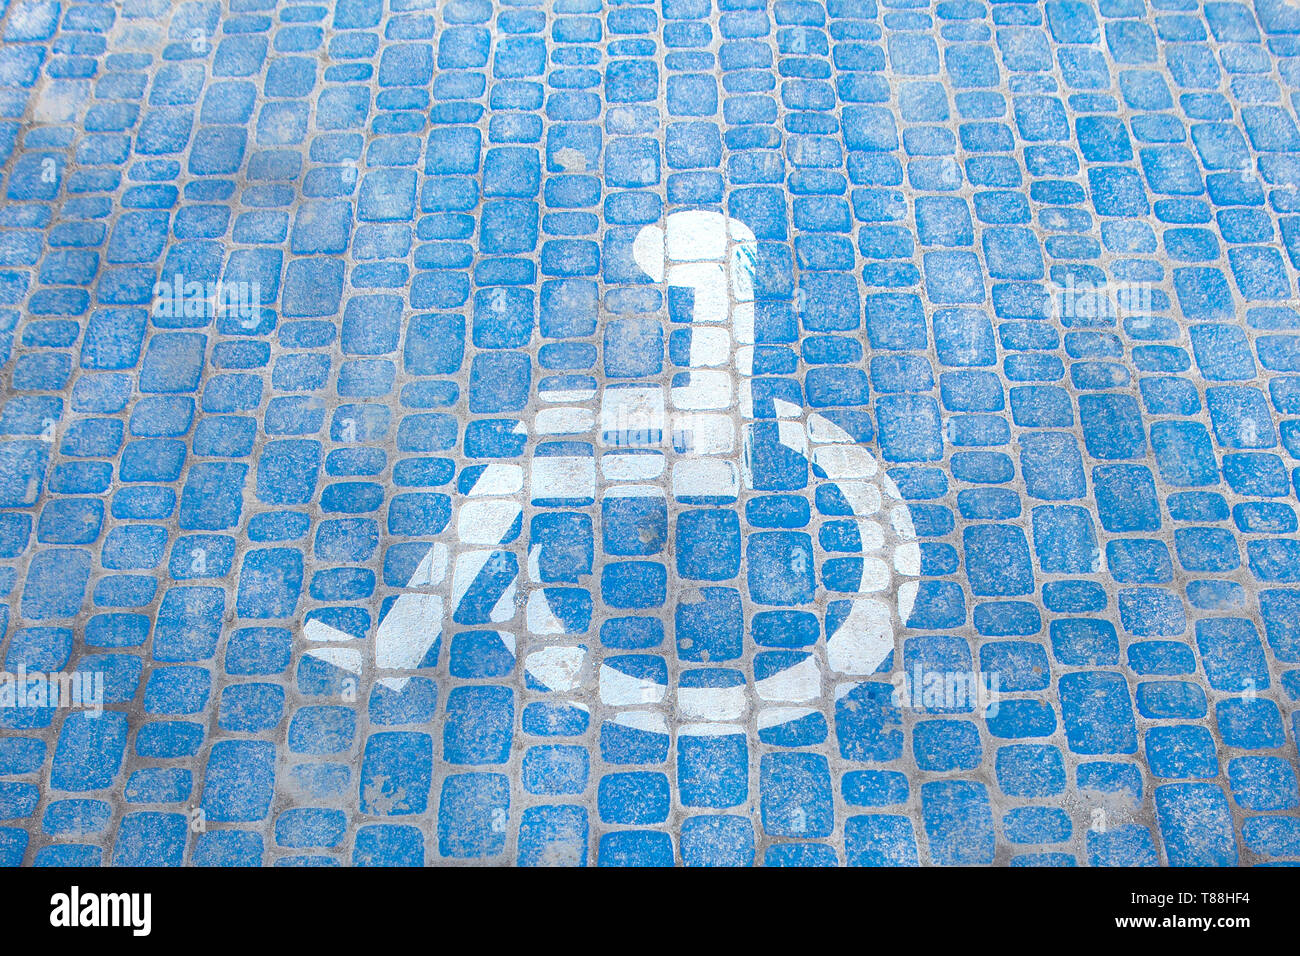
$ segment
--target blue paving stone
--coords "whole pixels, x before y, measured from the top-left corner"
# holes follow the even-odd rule
[[[1083,754],[1134,753],[1137,746],[1137,737],[1129,694],[1119,674],[1095,671],[1064,675],[1059,681],[1063,722],[1071,750]]]
[[[285,628],[263,627],[246,627],[234,632],[226,646],[226,674],[277,674],[289,666],[291,635]]]
[[[611,831],[601,836],[597,852],[597,866],[629,866],[658,867],[672,865],[674,860],[673,845],[668,834],[649,830]]]
[[[121,766],[126,739],[126,722],[122,714],[108,714],[97,717],[73,714],[66,719],[55,750],[51,773],[51,786],[61,790],[88,791],[105,789],[112,784]]]
[[[423,813],[428,804],[432,766],[432,742],[426,734],[399,732],[384,732],[371,735],[367,741],[359,776],[360,802],[363,812],[385,816],[395,816]]]
[[[1065,771],[1060,752],[1057,748],[1026,744],[1002,746],[997,750],[995,763],[998,785],[1003,792],[1013,796],[1027,797],[1052,795],[1062,792],[1065,787]]]
[[[739,657],[743,648],[743,621],[739,593],[734,589],[707,587],[700,589],[701,602],[680,602],[676,605],[674,630],[680,659],[692,661],[720,661]],[[760,644],[770,644],[768,640],[762,640],[756,631],[755,641]],[[754,627],[759,629],[759,617],[755,616]]]
[[[938,865],[967,865],[992,862],[994,848],[993,822],[985,789],[981,784],[957,782],[933,782],[921,785],[921,794],[924,824],[930,844],[931,861]]]
[[[510,748],[514,709],[514,696],[507,687],[458,687],[452,690],[447,701],[447,719],[443,736],[443,758],[451,763],[469,764],[502,763],[506,760]]]
[[[773,836],[808,837],[830,836],[833,825],[833,809],[828,770],[825,758],[815,754],[791,753],[764,754],[760,770],[760,788],[762,795],[762,821],[765,832]]]
[[[589,771],[587,750],[566,744],[532,748],[525,754],[523,769],[525,789],[532,793],[547,794],[567,794],[582,793],[586,787]]]
[[[924,770],[945,771],[969,769],[979,765],[983,756],[978,732],[973,723],[967,721],[933,720],[924,722],[914,730],[913,746],[918,766]]]
[[[508,817],[509,789],[507,778],[499,774],[458,774],[445,778],[439,802],[438,827],[438,850],[443,857],[470,858],[498,855],[503,848]]]
[[[1211,688],[1234,692],[1239,692],[1252,686],[1267,687],[1269,679],[1260,638],[1253,622],[1239,618],[1223,618],[1198,621],[1195,626],[1198,647]]]
[[[1158,821],[1169,864],[1175,866],[1233,865],[1237,860],[1238,852],[1226,797],[1217,786],[1206,784],[1169,784],[1155,788],[1155,797]]]
[[[933,399],[923,396],[884,396],[877,401],[877,419],[883,456],[888,461],[914,462],[938,460],[942,454],[943,442],[937,406]]]
[[[1146,736],[1147,759],[1153,774],[1159,777],[1188,778],[1203,778],[1217,775],[1218,768],[1213,739],[1205,728],[1197,726],[1162,726],[1152,728]]]
[[[832,867],[837,865],[838,859],[834,848],[824,844],[794,843],[784,843],[770,846],[765,854],[763,865],[777,867]]]
[[[1085,487],[1085,477],[1078,447],[1074,440],[1064,433],[1046,432],[1031,432],[1022,436],[1020,442],[1020,464],[1028,493],[1033,497],[1051,501],[1069,500],[1083,495]]]
[[[842,758],[853,760],[895,760],[901,755],[903,746],[902,717],[900,710],[893,701],[893,686],[881,683],[864,683],[852,689],[837,701],[834,717],[836,738]]]
[[[25,617],[34,620],[71,617],[77,614],[83,602],[89,573],[89,552],[82,550],[53,549],[42,553],[33,559],[24,588],[21,609]]]
[[[350,710],[338,707],[307,706],[299,709],[289,725],[289,745],[291,750],[297,753],[336,753],[347,749],[351,743],[355,732],[355,718]]]
[[[113,846],[112,866],[180,866],[183,860],[188,830],[188,816],[178,813],[161,813],[149,811],[128,814],[123,819]]]
[[[755,841],[752,823],[746,818],[734,816],[700,816],[688,818],[683,822],[681,844],[683,861],[686,866],[752,866],[755,858]]]
[[[368,704],[370,720],[377,725],[400,725],[425,723],[436,709],[437,689],[433,682],[423,678],[413,678],[399,689],[382,686],[373,689]]]
[[[731,807],[743,804],[748,794],[748,756],[745,738],[740,733],[714,736],[692,735],[679,736],[677,746],[677,775],[678,795],[683,805],[695,807]]]
[[[258,834],[235,830],[215,830],[198,835],[190,862],[196,866],[258,866],[263,860],[264,846],[262,838]]]
[[[1139,825],[1123,824],[1103,832],[1089,831],[1086,836],[1089,863],[1093,866],[1160,866],[1159,855],[1149,830]]]
[[[1291,820],[1281,818],[1255,817],[1247,820],[1243,827],[1243,841],[1254,852],[1266,857],[1284,857],[1292,855],[1300,844],[1300,833],[1291,824]]]
[[[1283,746],[1285,739],[1281,715],[1275,703],[1266,699],[1247,699],[1243,700],[1225,700],[1216,704],[1216,720],[1225,745],[1245,749],[1262,749]]]
[[[159,660],[182,661],[196,661],[209,659],[213,655],[218,641],[224,609],[224,594],[220,589],[208,587],[180,587],[169,589],[164,596],[154,630],[155,657]]]
[[[668,816],[670,797],[669,784],[665,774],[646,772],[606,774],[601,780],[597,804],[600,819],[608,824],[643,825],[663,822]]]
[[[846,855],[849,866],[915,866],[918,862],[916,843],[912,822],[906,816],[882,815],[865,815],[847,818],[845,825]]]
[[[1072,828],[1069,817],[1064,811],[1053,808],[1027,807],[1014,810],[1004,816],[1002,823],[1010,842],[1025,844],[1044,844],[1059,843],[1069,838]]]
[[[1108,532],[1156,531],[1160,526],[1159,506],[1150,469],[1142,466],[1118,465],[1099,466],[1092,471],[1096,490],[1098,514],[1102,525]]]
[[[264,819],[269,810],[274,788],[274,747],[263,741],[223,741],[213,746],[207,765],[201,806],[210,820],[228,822],[251,822]]]
[[[1278,758],[1249,756],[1232,759],[1228,766],[1228,777],[1235,802],[1247,810],[1273,810],[1294,808],[1300,800],[1293,769]]]
[[[1031,593],[1033,589],[1033,577],[1030,554],[1024,534],[1019,528],[1002,525],[983,525],[964,529],[963,538],[967,575],[974,593],[978,595],[1013,595]]]
[[[1143,682],[1138,685],[1135,697],[1139,712],[1144,716],[1163,718],[1203,718],[1207,711],[1206,696],[1199,686],[1183,681]]]
[[[520,823],[520,839],[519,866],[583,865],[587,859],[589,833],[586,810],[581,807],[566,805],[529,807],[522,812]]]
[[[751,599],[760,604],[775,605],[804,603],[812,599],[814,588],[814,563],[811,540],[807,534],[787,532],[760,532],[751,536],[747,546],[748,568],[748,583]]]

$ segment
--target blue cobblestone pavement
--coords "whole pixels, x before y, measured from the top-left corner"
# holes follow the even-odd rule
[[[1240,865],[1300,861],[1296,736],[1300,729],[1300,305],[1300,4],[1182,0],[648,0],[87,0],[3,0],[0,43],[0,863],[16,865]]]

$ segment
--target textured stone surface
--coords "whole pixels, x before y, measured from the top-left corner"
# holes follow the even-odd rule
[[[0,665],[0,864],[1231,864],[1300,859],[1296,750],[1300,688],[1300,329],[1294,269],[1300,258],[1300,9],[1282,0],[984,3],[977,0],[658,0],[652,3],[339,0],[334,3],[8,0],[0,26],[0,386]],[[80,673],[99,707],[41,706],[48,676]]]

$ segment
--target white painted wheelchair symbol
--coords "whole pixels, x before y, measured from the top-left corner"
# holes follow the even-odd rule
[[[524,661],[525,678],[532,689],[574,694],[590,684],[587,647],[569,642],[539,647],[539,637],[569,633],[542,585],[535,543],[523,569],[506,543],[521,535],[525,493],[533,500],[642,496],[739,500],[743,487],[753,491],[756,413],[753,380],[755,333],[754,274],[758,242],[747,225],[716,212],[688,211],[671,214],[663,225],[642,228],[633,245],[633,258],[646,275],[667,289],[688,290],[693,300],[687,368],[666,390],[660,383],[612,383],[604,386],[596,415],[589,411],[595,392],[543,396],[562,407],[544,407],[520,436],[599,428],[600,455],[534,455],[527,466],[494,462],[485,466],[456,502],[456,551],[434,544],[383,618],[375,636],[374,659],[381,684],[399,691],[407,681],[399,673],[428,666],[427,656],[441,632],[444,616],[472,603],[488,627],[512,622],[522,603],[531,648]],[[832,625],[823,600],[817,608],[826,636],[824,649],[754,683],[753,692],[767,706],[757,714],[759,729],[801,718],[821,704],[823,666],[839,679],[867,677],[888,658],[917,597],[920,556],[909,509],[873,454],[828,416],[776,398],[773,402],[777,441],[811,465],[810,497],[823,485],[833,485],[850,508],[861,541],[860,578]],[[677,714],[689,722],[678,734],[739,733],[741,728],[716,722],[740,719],[751,700],[746,687],[677,688]],[[597,681],[602,705],[619,708],[660,704],[669,691],[663,682],[601,664]],[[628,727],[667,733],[660,713],[623,709],[612,718]],[[516,636],[503,627],[497,632],[510,655],[516,655]],[[519,578],[525,572],[533,585],[525,603],[518,600]],[[597,462],[606,485],[597,493]],[[857,685],[840,683],[837,698]],[[327,646],[309,653],[335,657]],[[308,639],[329,640],[323,630]],[[446,608],[441,594],[451,584]]]

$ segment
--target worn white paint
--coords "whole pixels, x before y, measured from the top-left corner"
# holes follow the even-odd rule
[[[383,670],[416,667],[440,632],[442,617],[457,607],[496,550],[473,547],[499,544],[520,518],[526,500],[664,496],[664,483],[678,500],[738,499],[753,482],[754,264],[758,242],[748,227],[719,213],[695,210],[671,214],[662,225],[643,228],[633,244],[633,258],[653,281],[692,289],[693,309],[689,343],[689,371],[675,377],[672,384],[612,383],[599,390],[565,384],[537,389],[543,408],[515,433],[589,440],[594,429],[601,448],[598,457],[531,455],[527,468],[505,463],[490,463],[458,506],[455,527],[460,545],[453,562],[445,545],[433,545],[396,602],[375,635],[375,663]],[[823,673],[861,677],[873,674],[895,648],[897,631],[910,615],[916,596],[921,556],[909,510],[874,454],[826,416],[779,399],[773,401],[778,441],[810,462],[814,485],[834,483],[849,506],[861,537],[863,573],[857,596],[845,595],[850,610],[821,648],[760,682],[729,687],[677,687],[667,707],[687,723],[677,733],[711,735],[746,732],[740,724],[755,699],[771,703],[756,712],[759,729],[812,715],[823,694]],[[615,710],[603,717],[635,729],[668,733],[666,714],[637,708],[663,706],[670,689],[603,664],[594,672],[600,703]],[[523,668],[532,681],[558,693],[578,692],[584,684],[588,655],[586,647],[557,645],[530,650]],[[523,623],[531,635],[563,635],[565,628],[540,588],[528,592]],[[505,588],[489,617],[503,624],[515,618],[515,582]],[[524,561],[529,580],[540,584],[539,548],[531,548]],[[327,634],[324,625],[308,626],[310,640],[351,639],[350,635]],[[450,600],[431,592],[443,585],[451,569]],[[837,698],[857,684],[840,683],[835,692]],[[568,702],[587,711],[584,701]]]

